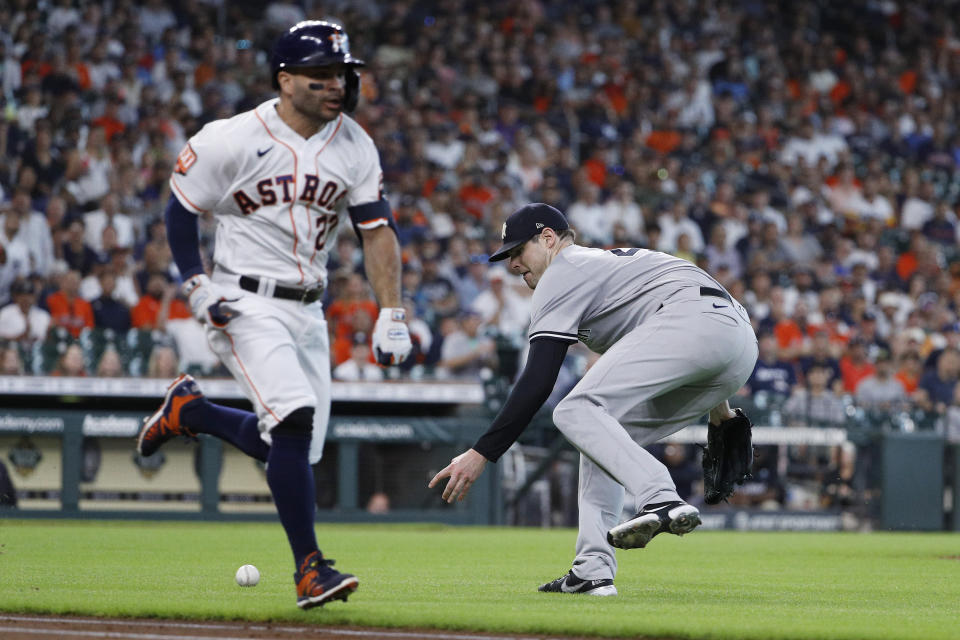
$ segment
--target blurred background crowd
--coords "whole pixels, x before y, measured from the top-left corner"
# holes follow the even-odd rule
[[[0,5],[0,335],[2,375],[174,376],[180,369],[213,376],[221,372],[181,297],[162,219],[173,162],[188,138],[210,120],[232,116],[272,97],[267,57],[279,32],[304,18],[330,19],[346,26],[353,55],[366,61],[357,118],[377,143],[403,250],[403,290],[415,341],[414,356],[397,376],[477,380],[485,368],[509,377],[516,370],[528,320],[530,295],[524,284],[487,260],[507,215],[529,200],[551,203],[567,213],[581,243],[604,248],[642,245],[701,264],[747,307],[760,337],[761,359],[740,401],[769,425],[886,425],[905,430],[936,428],[960,433],[960,179],[960,113],[960,4],[951,0],[855,0],[848,2],[491,0],[289,2],[10,0]],[[378,308],[362,275],[362,254],[348,224],[329,254],[328,310],[335,378],[380,380],[386,372],[370,363],[368,340]],[[571,387],[594,355],[573,351],[557,391]],[[214,221],[200,221],[206,261],[211,258]]]

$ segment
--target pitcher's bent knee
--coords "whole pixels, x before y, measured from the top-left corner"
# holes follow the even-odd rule
[[[579,424],[583,424],[586,422],[596,422],[596,418],[591,418],[590,413],[602,410],[598,406],[590,402],[579,396],[568,396],[557,404],[552,414],[552,417],[555,425],[561,432],[566,434],[569,430]]]

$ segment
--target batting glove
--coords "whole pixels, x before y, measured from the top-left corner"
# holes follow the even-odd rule
[[[401,308],[383,308],[380,312],[374,328],[372,340],[373,353],[378,363],[382,365],[398,365],[406,359],[412,349],[412,345],[408,328],[405,321],[405,310]]]
[[[230,305],[240,298],[229,299],[222,295],[206,274],[199,274],[188,279],[182,286],[182,291],[188,298],[192,314],[201,324],[212,326],[219,329],[224,329],[232,319],[240,315],[239,311]]]

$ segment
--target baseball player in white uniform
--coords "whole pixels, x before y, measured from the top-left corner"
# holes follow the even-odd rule
[[[579,340],[602,356],[552,412],[557,429],[581,452],[579,484],[579,530],[573,567],[566,575],[540,586],[539,591],[615,595],[616,562],[614,548],[641,548],[662,531],[683,535],[700,524],[699,511],[681,499],[665,466],[642,448],[693,423],[706,413],[714,426],[737,417],[727,401],[748,379],[758,355],[757,341],[746,312],[711,276],[687,261],[655,251],[633,248],[608,251],[578,246],[562,212],[538,202],[523,207],[509,217],[503,227],[503,245],[489,260],[509,260],[508,267],[533,289],[529,358],[500,413],[473,448],[458,456],[429,482],[430,488],[449,477],[442,496],[449,502],[462,499],[489,461],[496,461],[516,440],[552,390],[568,346]],[[636,516],[618,525],[626,491],[634,497]]]
[[[339,25],[309,20],[292,27],[278,38],[271,60],[274,84],[280,96],[234,117],[209,123],[191,139],[180,154],[170,182],[172,194],[166,214],[169,241],[194,315],[205,326],[210,346],[241,386],[255,414],[209,403],[191,377],[183,374],[171,385],[161,408],[144,424],[138,439],[138,451],[148,456],[173,436],[206,433],[221,437],[266,464],[267,480],[294,555],[298,605],[305,609],[349,596],[358,586],[357,577],[334,570],[318,548],[314,532],[315,488],[311,465],[320,460],[329,417],[331,383],[328,332],[320,300],[327,281],[326,260],[347,211],[364,247],[364,267],[381,307],[371,343],[381,364],[399,364],[412,349],[400,297],[398,244],[391,209],[382,195],[382,174],[375,144],[347,113],[357,105],[360,61],[350,55],[347,36]],[[198,248],[197,215],[212,211],[218,222],[211,276],[204,273]]]

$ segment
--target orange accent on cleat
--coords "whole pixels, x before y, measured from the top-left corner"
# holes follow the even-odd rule
[[[146,419],[138,436],[137,449],[140,454],[146,456],[152,455],[156,451],[167,441],[177,436],[196,437],[196,434],[181,422],[181,413],[184,407],[194,401],[202,399],[203,395],[192,376],[182,373],[168,388],[163,404],[150,418]]]
[[[335,561],[321,557],[320,552],[316,551],[308,555],[301,564],[300,568],[294,575],[294,579],[297,585],[298,607],[305,609],[323,605],[330,600],[345,600],[358,588],[359,582],[356,577],[350,574],[341,573],[331,568]]]

